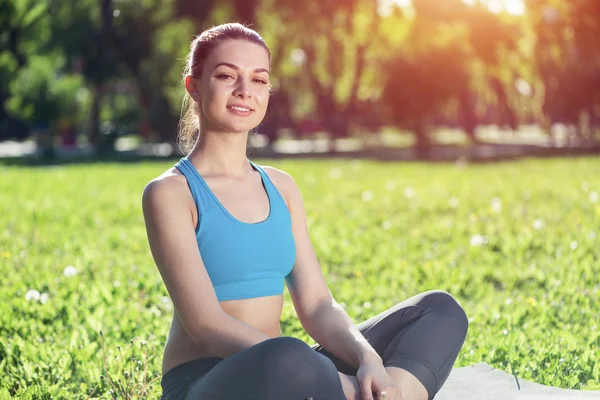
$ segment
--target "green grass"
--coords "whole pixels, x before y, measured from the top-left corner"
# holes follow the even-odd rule
[[[332,293],[357,323],[415,294],[432,288],[451,292],[465,308],[471,322],[468,336],[455,366],[484,362],[525,379],[565,388],[600,389],[600,302],[598,249],[600,242],[600,159],[582,158],[559,160],[531,160],[493,165],[466,166],[354,161],[267,161],[293,174],[303,193],[313,242]],[[151,387],[133,383],[159,377],[162,352],[173,309],[148,249],[140,204],[143,185],[173,164],[169,161],[160,163],[75,165],[42,168],[0,167],[0,373],[0,398],[47,399],[111,398],[111,382],[122,381],[125,391],[147,399],[159,397],[159,380]],[[287,293],[282,322],[283,333],[312,342],[296,319]],[[39,291],[41,299],[25,299],[31,289]],[[77,273],[73,276],[64,275],[70,265]]]

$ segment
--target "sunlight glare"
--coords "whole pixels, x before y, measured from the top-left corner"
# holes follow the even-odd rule
[[[392,2],[396,4],[400,7],[402,8],[406,8],[412,5],[412,0],[392,0]]]
[[[378,14],[383,17],[387,17],[391,15],[395,6],[405,9],[409,9],[412,5],[412,0],[378,0]]]
[[[525,0],[462,0],[462,2],[470,6],[473,6],[477,3],[484,5],[493,13],[498,14],[504,12],[516,16],[523,16],[526,11]]]
[[[491,12],[497,14],[502,12],[504,8],[504,5],[502,0],[487,0],[487,5]]]
[[[524,15],[526,10],[524,0],[505,0],[504,5],[504,7],[507,13],[517,16],[521,16]]]

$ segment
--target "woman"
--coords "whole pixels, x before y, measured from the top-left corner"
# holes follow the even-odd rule
[[[183,120],[180,135],[190,152],[171,168],[146,186],[142,200],[148,238],[152,253],[175,309],[163,359],[162,378],[163,399],[231,399],[290,400],[312,398],[316,400],[381,399],[383,391],[387,400],[432,399],[447,378],[464,341],[468,324],[463,310],[449,294],[439,291],[426,292],[411,298],[356,326],[332,297],[322,274],[309,237],[301,194],[291,175],[275,168],[258,165],[246,158],[248,132],[259,125],[265,114],[270,94],[270,51],[258,33],[239,24],[224,24],[205,31],[192,42],[184,77],[185,87],[191,106]],[[312,348],[299,339],[282,336],[279,324],[282,310],[284,281],[287,285],[297,314],[304,328],[319,345]]]

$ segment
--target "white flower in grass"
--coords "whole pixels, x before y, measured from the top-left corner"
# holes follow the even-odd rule
[[[599,198],[599,197],[598,193],[594,191],[595,192],[590,192],[589,196],[589,200],[593,203],[594,203],[598,202]]]
[[[49,299],[49,294],[45,292],[40,295],[40,299],[39,300],[41,304],[45,304]]]
[[[340,178],[342,174],[340,169],[336,167],[332,168],[331,168],[329,172],[329,177],[332,179],[338,179]]]
[[[364,302],[363,305],[363,307],[367,309],[371,308],[371,303],[367,301],[368,302]]]
[[[597,236],[596,232],[595,231],[591,231],[588,233],[588,237],[590,240],[594,240]]]
[[[578,246],[578,245],[577,241],[572,241],[570,245],[570,247],[572,250],[576,250]]]
[[[34,289],[29,289],[26,293],[25,297],[27,301],[39,301],[40,297],[41,297],[40,292]]]
[[[533,221],[533,228],[537,230],[540,230],[543,226],[544,224],[542,220],[541,219],[537,219]]]
[[[498,197],[494,197],[491,202],[491,208],[494,213],[500,213],[502,210],[502,200]]]
[[[159,317],[163,314],[162,313],[157,307],[153,306],[149,308],[148,311],[151,315],[153,315],[157,317]]]
[[[383,221],[381,226],[382,226],[383,229],[388,230],[390,229],[392,225],[390,221],[386,220],[387,221]]]
[[[387,181],[385,185],[386,190],[390,191],[394,191],[396,189],[397,185],[395,181]]]
[[[481,246],[486,243],[487,243],[487,237],[480,235],[475,235],[471,237],[470,241],[470,245],[473,246]]]
[[[373,193],[370,191],[366,191],[362,193],[362,199],[364,202],[368,202],[372,200],[373,198]]]
[[[448,199],[448,203],[451,208],[457,208],[459,205],[459,199],[455,197],[451,197]]]
[[[167,296],[162,296],[161,298],[161,302],[166,310],[173,310],[173,305],[170,298]]]
[[[76,275],[77,273],[77,271],[75,267],[71,265],[65,267],[63,272],[65,277],[71,277]]]
[[[409,199],[414,197],[416,193],[415,189],[414,189],[411,187],[407,187],[404,191],[404,196]]]

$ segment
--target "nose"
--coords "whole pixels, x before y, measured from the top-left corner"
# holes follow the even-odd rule
[[[251,97],[251,95],[249,89],[249,85],[244,78],[240,79],[238,84],[235,89],[233,94],[236,98],[237,97],[244,99],[247,99]]]

